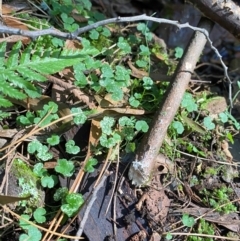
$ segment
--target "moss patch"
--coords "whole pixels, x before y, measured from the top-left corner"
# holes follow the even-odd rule
[[[10,191],[14,191],[16,196],[17,195],[22,197],[29,196],[30,194],[31,198],[29,200],[25,200],[20,202],[20,206],[25,207],[29,207],[33,208],[36,207],[43,206],[44,200],[44,193],[41,188],[40,188],[38,183],[38,179],[29,166],[25,162],[20,159],[15,159],[13,162],[10,175],[11,175],[11,181],[12,183]],[[15,187],[13,186],[16,185]]]

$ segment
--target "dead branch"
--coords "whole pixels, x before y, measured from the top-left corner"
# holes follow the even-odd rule
[[[135,160],[132,164],[129,171],[129,177],[132,181],[132,183],[138,186],[145,184],[151,176],[157,155],[164,140],[167,129],[169,125],[172,121],[180,105],[183,96],[188,85],[197,62],[202,52],[207,40],[202,32],[195,32],[186,50],[182,59],[179,63],[176,70],[173,80],[170,84],[166,92],[165,97],[165,101],[161,105],[155,115],[151,124],[149,132],[145,135],[137,151],[136,155]],[[208,33],[213,27],[213,23],[209,20],[205,18],[202,18],[199,23],[200,27],[205,29]]]
[[[220,25],[235,36],[236,38],[240,39],[240,9],[239,5],[235,4],[234,1],[228,0],[187,0],[190,2],[196,7],[207,17]]]
[[[140,21],[150,21],[162,24],[162,23],[176,26],[180,29],[185,28],[189,28],[196,32],[198,31],[205,35],[209,44],[210,44],[211,49],[215,52],[219,59],[223,67],[224,71],[224,75],[230,84],[232,83],[228,75],[227,69],[228,69],[224,62],[223,63],[222,57],[217,49],[213,46],[212,42],[209,37],[208,33],[205,29],[189,25],[189,23],[184,23],[182,24],[177,21],[160,18],[153,17],[147,16],[144,14],[136,16],[128,17],[120,17],[112,18],[100,21],[78,29],[74,32],[70,33],[65,33],[53,28],[42,30],[31,31],[14,28],[2,25],[0,25],[0,33],[4,33],[14,35],[20,35],[29,37],[34,39],[40,36],[46,35],[50,35],[61,38],[66,39],[76,39],[81,41],[81,37],[77,36],[81,34],[96,28],[102,26],[113,23],[133,22]],[[229,100],[232,107],[232,97],[231,86],[229,88]]]

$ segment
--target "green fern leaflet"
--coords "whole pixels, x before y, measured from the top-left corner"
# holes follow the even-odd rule
[[[33,52],[30,45],[22,51],[21,49],[22,45],[21,42],[17,42],[13,47],[8,57],[5,56],[7,44],[4,42],[0,44],[0,107],[8,107],[12,105],[11,101],[9,101],[7,97],[9,97],[21,100],[27,97],[35,98],[40,96],[39,92],[33,83],[46,81],[46,77],[43,75],[48,75],[56,73],[60,71],[69,66],[76,64],[88,56],[97,53],[92,49],[88,49],[88,46],[80,50],[75,51],[67,50],[40,50]]]

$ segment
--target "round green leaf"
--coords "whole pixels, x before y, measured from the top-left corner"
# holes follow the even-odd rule
[[[65,159],[58,159],[57,164],[55,167],[55,171],[67,177],[73,176],[72,175],[74,171],[74,163],[71,161],[69,161]]]
[[[178,134],[182,134],[184,130],[184,128],[181,122],[177,121],[174,121],[172,124],[172,125],[174,128],[174,130],[175,128]]]
[[[193,226],[195,223],[195,221],[193,217],[191,217],[187,214],[183,214],[182,219],[183,224],[188,227],[193,227]]]
[[[75,146],[75,142],[73,140],[69,140],[65,145],[66,149],[66,152],[70,154],[76,154],[80,152],[80,148],[77,146]]]
[[[81,194],[77,193],[71,193],[66,196],[66,201],[67,203],[62,205],[61,208],[62,211],[69,217],[71,217],[76,214],[80,207],[84,202],[83,196]]]
[[[40,223],[44,223],[46,220],[45,213],[46,215],[46,210],[43,208],[37,208],[34,212],[33,214],[34,218],[36,221],[36,222]]]
[[[215,125],[212,121],[211,117],[207,116],[209,117],[205,117],[203,121],[203,123],[207,130],[211,130],[215,129]]]
[[[148,131],[149,127],[147,123],[145,122],[147,121],[137,121],[135,125],[136,130],[141,131],[145,133]]]
[[[60,141],[60,137],[57,135],[52,135],[51,137],[47,138],[47,143],[51,145],[51,146],[58,145]]]

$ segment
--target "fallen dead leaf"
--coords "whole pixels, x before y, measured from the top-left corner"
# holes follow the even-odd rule
[[[227,103],[225,98],[224,97],[216,96],[218,97],[214,97],[207,100],[206,103],[202,104],[202,108],[207,110],[208,111],[210,115],[218,114],[224,112],[227,108]]]
[[[65,43],[64,48],[70,50],[77,50],[82,49],[82,46],[80,42],[76,40],[66,40]]]
[[[76,11],[73,10],[72,14],[71,12],[71,17],[75,19],[76,21],[80,23],[84,23],[88,22],[88,19],[84,17],[84,16],[80,14]]]
[[[145,232],[146,231],[141,230],[141,231],[137,233],[130,238],[130,241],[141,241],[145,240],[147,236]]]
[[[208,208],[196,207],[198,208],[186,208],[173,211],[175,213],[180,213],[178,212],[184,213],[197,217],[203,216],[203,218],[207,221],[212,222],[225,227],[232,231],[237,232],[239,232],[240,228],[240,224],[239,215],[236,213],[225,214],[221,215],[220,213],[216,212],[212,212],[212,209]]]
[[[225,154],[227,158],[227,160],[231,162],[233,158],[233,157],[230,151],[229,150],[229,146],[227,141],[223,140],[221,143],[221,148],[222,146],[223,151]]]
[[[26,200],[30,198],[30,196],[26,197],[17,197],[5,195],[0,195],[0,204],[3,205],[16,202],[23,200]]]
[[[140,79],[144,77],[149,76],[149,74],[145,71],[137,69],[132,63],[133,62],[129,61],[127,62],[129,67],[130,67],[131,71],[131,75],[137,78],[141,78]]]
[[[56,167],[57,163],[56,161],[49,161],[44,163],[44,168],[49,169],[54,169]]]
[[[6,16],[4,17],[3,18],[4,22],[7,26],[20,29],[23,30],[28,30],[28,27],[22,22],[18,20],[13,17]]]
[[[23,30],[28,30],[28,27],[22,22],[18,20],[13,17],[9,16],[3,16],[3,20],[4,24],[10,27],[17,28]],[[19,35],[14,35],[6,38],[5,37],[1,39],[0,40],[2,42],[1,40],[3,39],[5,41],[13,43],[14,42],[21,41],[25,44],[26,44],[30,43],[31,39],[30,38]]]
[[[24,10],[28,9],[28,3],[25,1],[20,2],[12,1],[14,2],[7,1],[10,3],[8,4],[3,4],[2,7],[2,14],[5,15],[9,15],[18,11]]]
[[[153,232],[153,233],[150,238],[150,241],[160,241],[161,240],[161,236],[156,232]]]
[[[76,81],[75,80],[73,72],[73,69],[70,67],[68,67],[63,70],[59,72],[60,77],[72,82]]]

